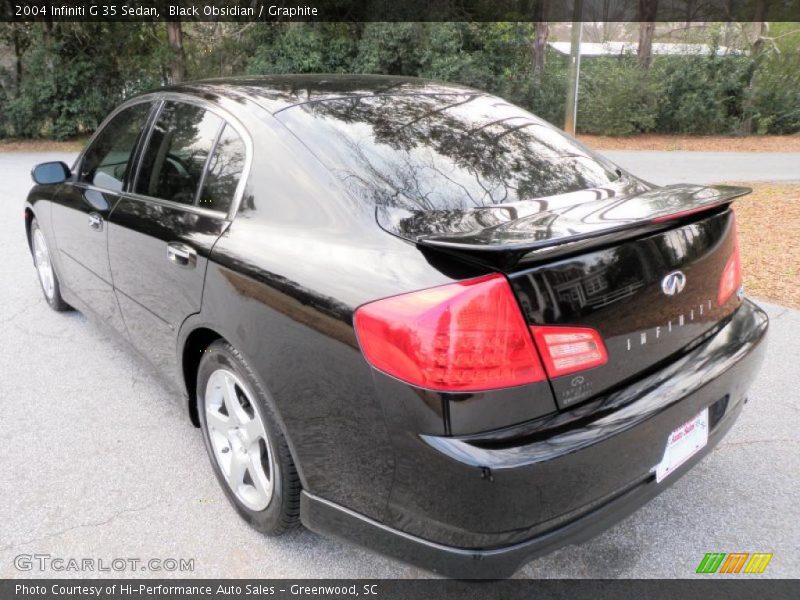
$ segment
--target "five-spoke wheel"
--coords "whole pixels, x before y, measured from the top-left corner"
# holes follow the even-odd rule
[[[301,484],[284,433],[279,423],[274,401],[242,356],[233,346],[223,340],[217,340],[203,350],[197,377],[197,407],[207,450],[216,474],[228,498],[243,518],[258,530],[270,535],[278,535],[299,523],[299,511]]]
[[[34,260],[43,291],[47,299],[53,299],[55,288],[55,279],[48,249],[41,229],[36,227],[33,232],[33,246]]]
[[[52,309],[58,311],[67,311],[72,308],[63,300],[59,281],[45,235],[38,223],[37,219],[33,218],[30,225],[30,235],[31,249],[38,277],[45,299]]]
[[[243,382],[232,372],[226,369],[217,369],[209,377],[205,392],[206,418],[209,434],[215,457],[231,490],[240,501],[251,510],[260,511],[267,507],[272,497],[273,488],[272,475],[274,471],[273,462],[267,435],[259,410]]]

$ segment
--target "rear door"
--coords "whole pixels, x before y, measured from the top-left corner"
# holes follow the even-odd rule
[[[149,102],[142,102],[123,109],[114,115],[92,140],[76,165],[74,179],[61,187],[53,204],[52,219],[59,255],[60,273],[67,287],[95,312],[102,320],[120,330],[124,331],[119,309],[113,292],[107,252],[107,231],[106,222],[130,176],[130,168],[141,136],[153,105]]]
[[[129,191],[123,194],[109,218],[109,260],[118,300],[132,343],[155,364],[170,372],[177,366],[175,344],[178,330],[186,317],[200,310],[207,258],[215,242],[229,225],[229,214],[241,193],[240,183],[247,158],[243,133],[212,108],[188,102],[168,100],[162,104],[147,138]]]

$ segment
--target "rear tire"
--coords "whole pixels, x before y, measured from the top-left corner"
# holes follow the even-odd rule
[[[219,339],[205,350],[199,366],[197,378],[197,407],[206,448],[217,478],[226,495],[243,519],[258,531],[271,536],[277,536],[298,525],[301,484],[285,438],[278,424],[273,403],[237,350],[225,341]]]
[[[52,256],[48,247],[45,235],[38,225],[37,219],[33,218],[30,225],[31,249],[41,288],[46,301],[51,308],[58,312],[69,311],[73,308],[64,301],[61,295],[60,284],[52,260]]]

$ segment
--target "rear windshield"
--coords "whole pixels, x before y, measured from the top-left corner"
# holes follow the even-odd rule
[[[291,130],[337,175],[357,201],[369,207],[399,209],[410,212],[464,210],[552,196],[605,185],[619,178],[613,166],[531,114],[498,98],[480,95],[443,94],[439,95],[370,96],[312,102],[287,109],[275,115]]]

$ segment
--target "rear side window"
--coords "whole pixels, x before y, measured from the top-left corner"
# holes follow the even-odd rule
[[[85,153],[80,170],[80,181],[108,190],[121,191],[129,171],[129,165],[139,136],[146,122],[151,107],[151,103],[140,103],[125,109],[118,113],[103,129],[93,141]]]
[[[152,197],[190,205],[195,203],[205,167],[223,123],[220,117],[195,105],[167,102],[163,108],[153,129],[141,163],[134,190],[137,193]]]
[[[208,165],[208,169],[205,175],[203,186],[198,202],[198,206],[220,211],[227,212],[235,195],[236,190],[244,168],[246,152],[244,143],[238,133],[229,125],[225,125],[220,135]]]

